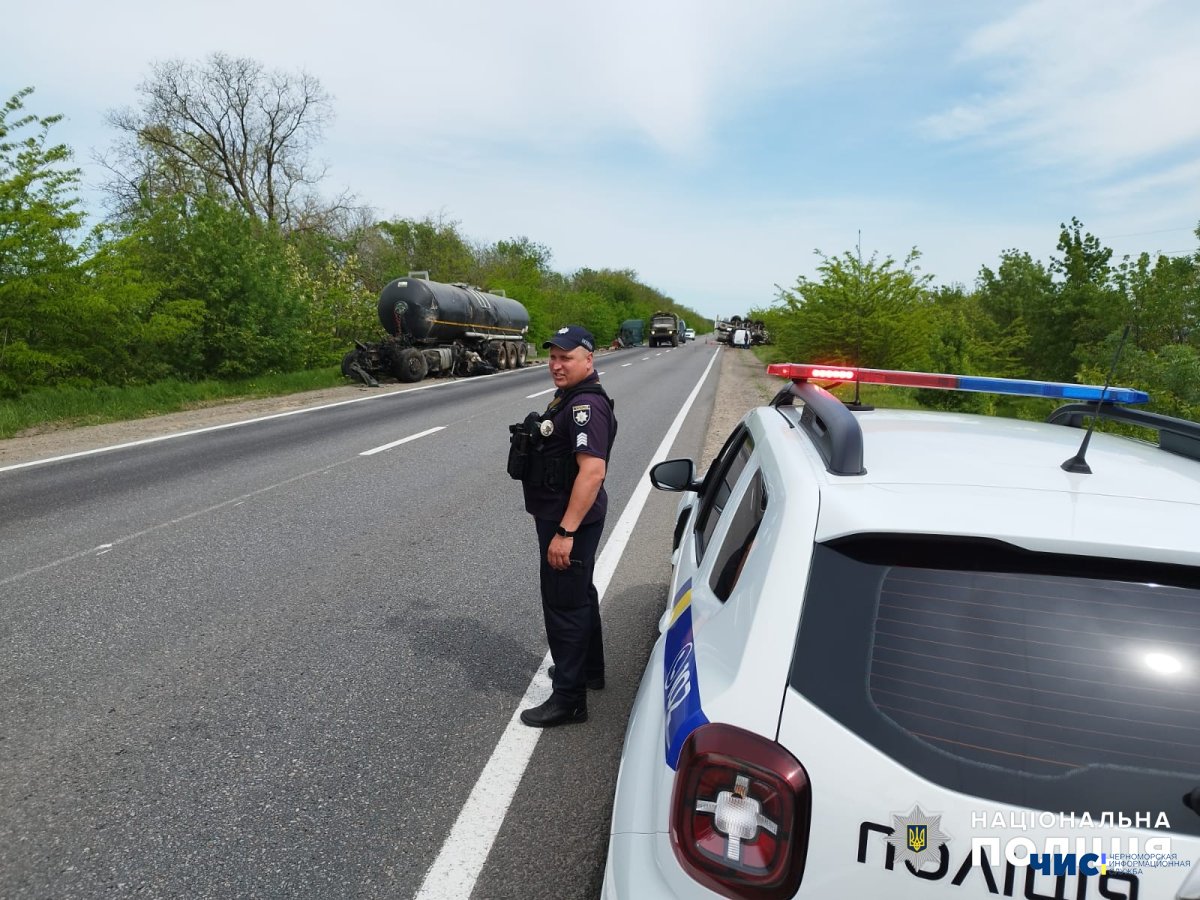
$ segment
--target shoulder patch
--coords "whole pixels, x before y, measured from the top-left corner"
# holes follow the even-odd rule
[[[591,408],[590,404],[581,404],[572,406],[572,416],[576,425],[580,427],[586,426],[590,420],[591,412]]]

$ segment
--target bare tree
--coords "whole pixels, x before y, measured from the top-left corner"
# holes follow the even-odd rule
[[[100,160],[118,177],[107,186],[118,210],[126,210],[146,196],[174,192],[190,195],[223,193],[253,216],[289,227],[303,226],[320,204],[314,188],[325,175],[325,168],[313,163],[311,153],[332,115],[331,99],[312,75],[267,72],[257,61],[214,53],[202,65],[176,60],[155,64],[150,77],[139,86],[140,107],[111,111],[107,121],[122,134],[113,157]]]

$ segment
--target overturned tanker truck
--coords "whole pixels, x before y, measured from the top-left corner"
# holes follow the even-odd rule
[[[481,375],[503,369],[524,367],[530,353],[526,340],[530,315],[521,302],[462,283],[446,284],[411,275],[393,280],[384,287],[378,302],[378,318],[390,337],[381,343],[360,343],[342,359],[341,373],[375,387],[379,377],[391,375],[403,382],[418,382],[428,375]]]

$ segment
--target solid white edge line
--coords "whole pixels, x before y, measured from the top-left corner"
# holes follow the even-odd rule
[[[418,387],[355,398],[343,401],[286,411],[255,418],[231,422],[82,451],[0,467],[0,473],[118,450],[267,421],[362,402],[406,395],[410,393],[458,384],[468,381],[475,382],[485,379],[511,374],[511,370],[496,373],[427,384]]]
[[[359,456],[368,456],[391,449],[395,447],[445,429],[445,426],[438,426],[426,430],[366,451],[360,452]]]
[[[459,900],[470,896],[543,730],[526,726],[519,719],[520,710],[543,702],[550,695],[551,685],[547,672],[552,656],[547,652],[489,759],[481,773],[416,895],[416,900]],[[719,354],[715,353],[658,447],[606,542],[595,567],[594,581],[601,602],[651,490],[648,476],[651,467],[665,457]]]

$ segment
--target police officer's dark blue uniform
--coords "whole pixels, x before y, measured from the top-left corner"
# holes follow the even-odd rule
[[[554,660],[553,693],[545,703],[520,713],[526,725],[543,727],[587,721],[586,689],[603,686],[604,658],[598,595],[592,578],[607,508],[607,497],[603,484],[616,425],[612,404],[600,385],[591,360],[595,344],[591,333],[579,326],[566,326],[542,346],[551,350],[550,372],[558,389],[542,419],[552,424],[541,444],[541,455],[549,475],[530,477],[523,482],[526,510],[534,516],[540,550],[540,583],[547,640]]]

